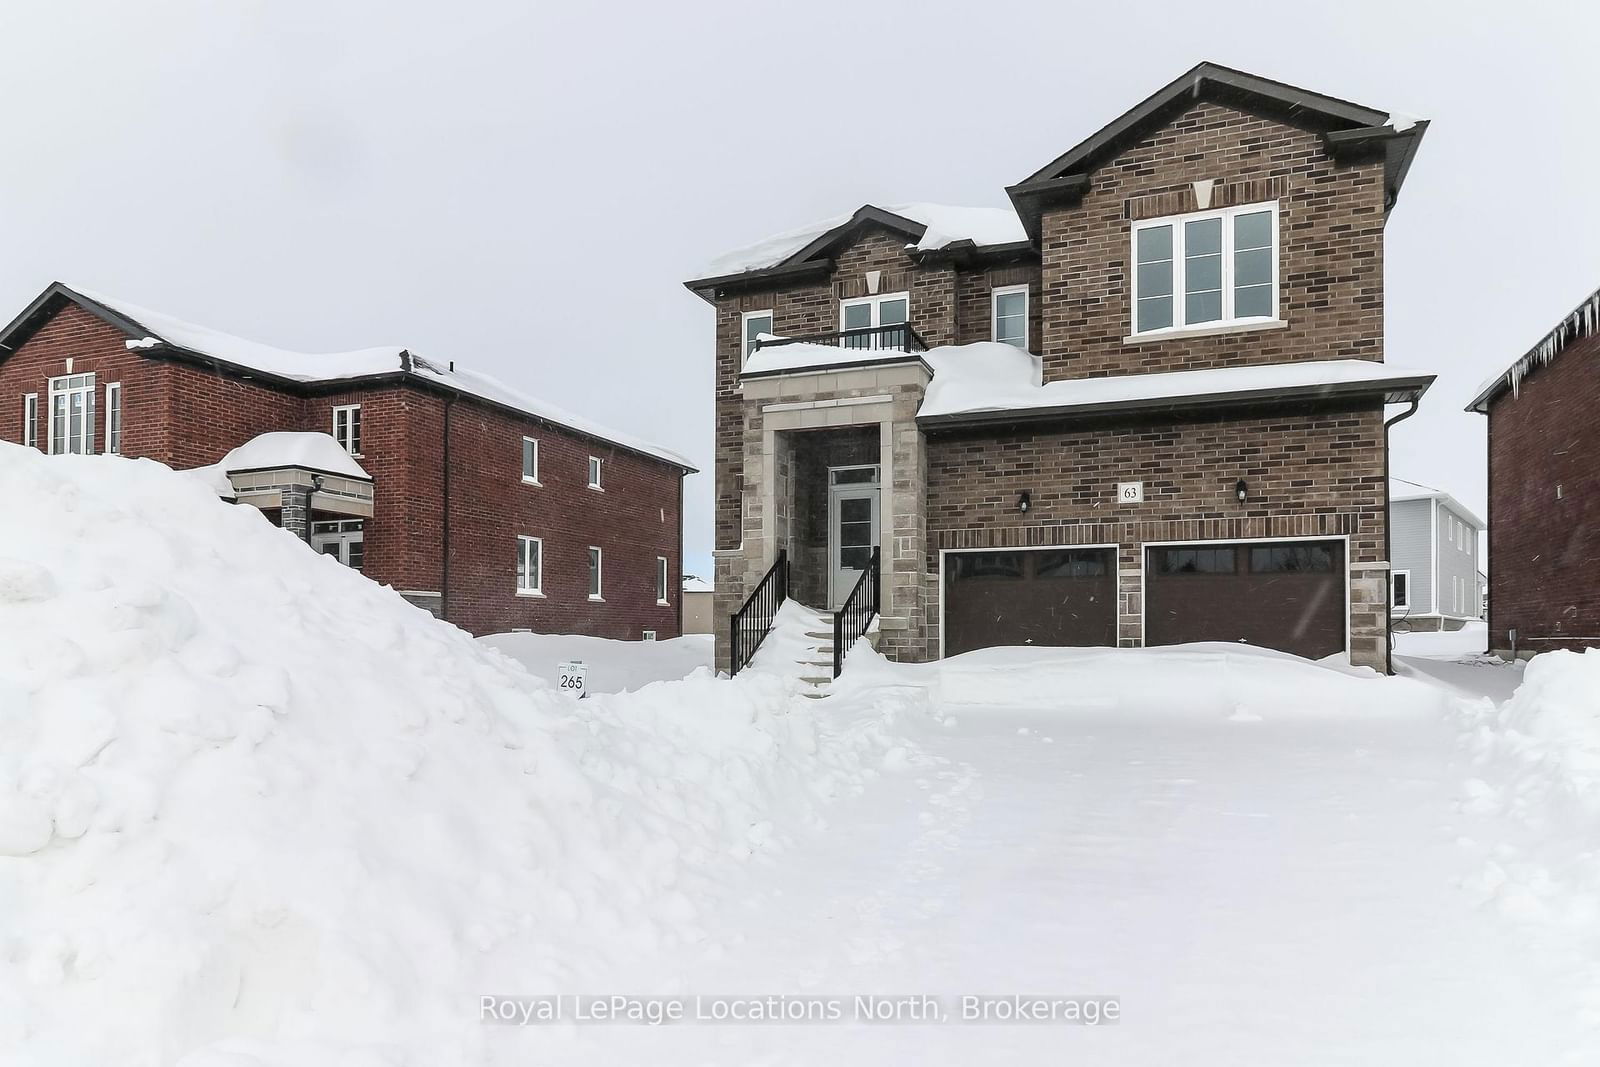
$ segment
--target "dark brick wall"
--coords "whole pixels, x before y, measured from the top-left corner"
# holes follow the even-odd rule
[[[680,634],[681,475],[674,467],[470,401],[456,400],[451,415],[451,483],[449,620],[476,634],[517,628],[636,639],[648,628],[664,639]],[[265,431],[284,430],[331,432],[334,405],[362,405],[362,465],[374,477],[374,516],[364,527],[366,575],[403,591],[440,592],[443,580],[445,397],[408,386],[380,386],[307,397],[126,349],[126,335],[69,303],[0,363],[0,440],[22,440],[22,396],[40,394],[38,441],[46,449],[48,378],[65,374],[65,359],[74,359],[73,373],[97,374],[96,450],[104,449],[104,384],[120,380],[123,390],[124,455],[152,458],[180,469],[216,462],[230,449]],[[545,599],[515,596],[516,535],[545,538]],[[540,440],[542,488],[521,482],[521,444],[524,433]],[[604,603],[587,599],[587,546],[604,548]],[[656,556],[669,559],[668,606],[656,604]],[[590,453],[603,457],[605,493],[586,489]]]
[[[1600,423],[1600,335],[1591,335],[1576,342],[1523,380],[1519,395],[1503,394],[1489,410],[1489,648],[1499,650],[1510,648],[1508,629],[1518,629],[1518,653],[1600,646]]]
[[[1385,220],[1382,164],[1334,165],[1315,133],[1203,102],[1094,172],[1090,190],[1078,206],[1046,212],[1042,224],[1045,380],[1320,359],[1383,359],[1383,234]],[[1286,329],[1124,344],[1131,331],[1131,220],[1198,210],[1190,183],[1208,178],[1219,181],[1211,207],[1278,200],[1279,208],[1280,317],[1289,324]]]

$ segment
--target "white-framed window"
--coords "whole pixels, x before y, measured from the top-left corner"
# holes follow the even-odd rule
[[[39,397],[37,393],[24,394],[23,401],[21,444],[26,447],[37,448],[38,435]]]
[[[522,596],[543,596],[542,587],[542,539],[530,536],[518,535],[517,583],[516,594]]]
[[[333,407],[333,435],[340,445],[352,456],[359,457],[362,453],[362,421],[360,405],[345,405]]]
[[[909,295],[906,291],[841,301],[840,308],[840,330],[850,330],[909,323]],[[890,336],[887,341],[881,334],[844,338],[843,348],[868,348],[891,347],[903,340]]]
[[[649,642],[657,641],[657,631],[652,629],[647,629],[642,631],[642,640]]]
[[[588,459],[588,488],[596,490],[602,490],[602,458],[590,455]]]
[[[1410,574],[1409,570],[1391,571],[1391,603],[1393,608],[1409,608]]]
[[[774,314],[771,310],[744,312],[741,317],[741,334],[743,341],[743,356],[747,359],[755,349],[756,339],[760,334],[773,334]]]
[[[90,454],[94,451],[95,421],[95,375],[91,373],[53,378],[49,380],[50,412],[49,435],[49,453],[54,454]]]
[[[523,482],[535,485],[540,485],[539,476],[539,440],[525,436],[522,439],[522,457],[521,478]]]
[[[588,593],[588,599],[598,601],[603,599],[603,561],[601,548],[596,546],[589,546],[588,551],[589,578]]]
[[[1276,320],[1278,311],[1278,206],[1276,201],[1137,222],[1132,227],[1133,294],[1132,331],[1133,335]]]
[[[1024,350],[1028,349],[1028,304],[1029,294],[1027,285],[996,287],[992,292],[992,340],[1012,344]]]
[[[665,605],[669,603],[668,596],[668,578],[669,566],[667,557],[657,557],[656,576],[657,605]]]
[[[105,417],[106,421],[105,450],[107,454],[120,454],[122,450],[122,387],[120,381],[105,385]]]

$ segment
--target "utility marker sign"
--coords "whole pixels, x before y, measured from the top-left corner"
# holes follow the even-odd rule
[[[582,699],[586,696],[586,682],[587,666],[580,660],[558,664],[558,689]]]

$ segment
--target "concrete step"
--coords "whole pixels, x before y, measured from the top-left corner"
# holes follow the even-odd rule
[[[829,694],[822,692],[812,691],[801,694],[808,699],[819,700],[824,698]]]
[[[832,630],[825,632],[806,632],[805,636],[809,638],[820,640],[826,640],[831,642],[834,637]]]
[[[825,685],[830,684],[833,680],[831,673],[821,676],[803,676],[799,679],[804,683],[812,685]]]

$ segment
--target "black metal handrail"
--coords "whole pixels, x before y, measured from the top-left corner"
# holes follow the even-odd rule
[[[842,330],[829,333],[779,337],[757,337],[754,350],[800,343],[827,345],[847,349],[860,349],[898,351],[910,353],[927,351],[927,345],[909,324],[902,323]]]
[[[867,565],[842,607],[834,615],[834,650],[833,677],[837,678],[841,672],[846,653],[859,637],[866,633],[880,609],[880,547],[874,546]]]
[[[740,609],[731,615],[730,638],[731,646],[730,677],[749,663],[771,629],[778,609],[788,596],[789,570],[787,550],[780,550],[773,564]]]

